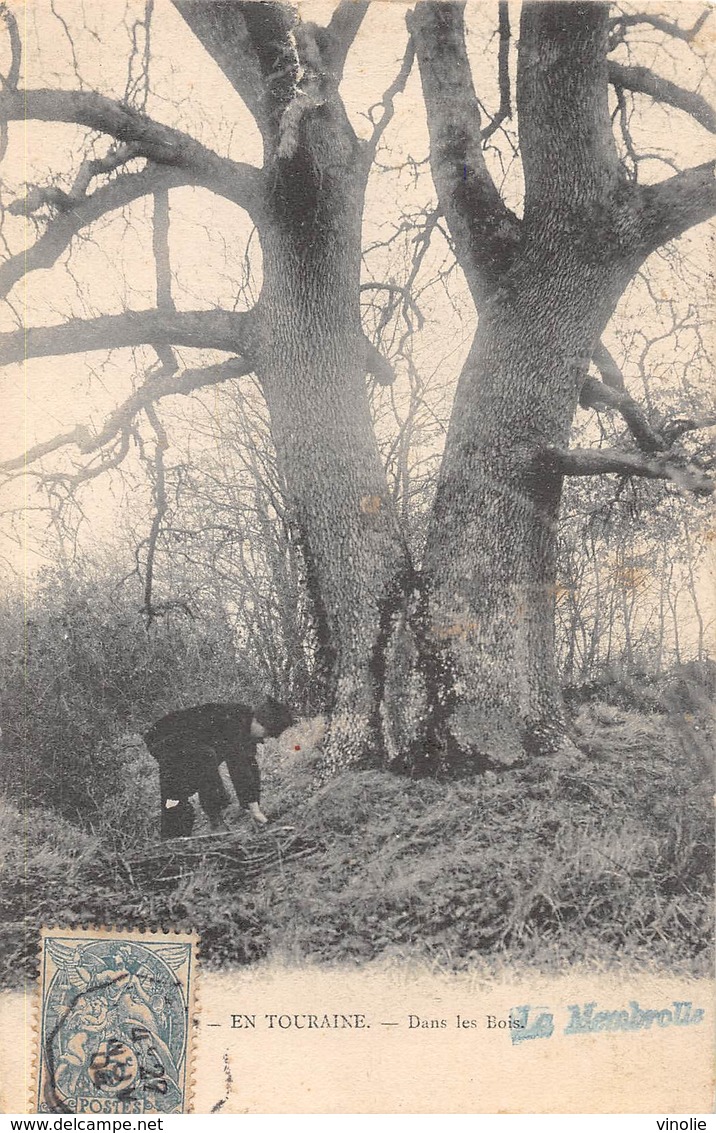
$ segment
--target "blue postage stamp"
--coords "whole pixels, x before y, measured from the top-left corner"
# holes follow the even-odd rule
[[[80,930],[42,930],[40,957],[40,1004],[36,1088],[36,1112],[91,1114],[180,1113],[189,1111],[192,1019],[197,940],[194,936],[104,929]]]

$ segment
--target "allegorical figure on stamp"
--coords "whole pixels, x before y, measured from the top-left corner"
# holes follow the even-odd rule
[[[176,973],[189,962],[190,945],[97,939],[75,944],[50,936],[44,941],[54,972],[43,994],[42,1063],[40,1101],[51,1112],[85,1112],[85,1107],[100,1103],[106,1112],[152,1111],[177,1113],[183,1110],[187,1028],[187,997]]]

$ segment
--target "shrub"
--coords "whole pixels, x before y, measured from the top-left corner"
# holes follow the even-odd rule
[[[26,804],[44,803],[91,829],[108,822],[108,829],[119,830],[118,809],[149,773],[139,771],[136,736],[134,744],[126,734],[143,731],[153,719],[171,709],[211,699],[234,699],[246,696],[252,681],[238,674],[230,632],[226,623],[199,623],[177,611],[146,627],[133,589],[113,587],[108,579],[86,575],[77,580],[49,572],[27,604],[19,594],[7,598],[0,610],[0,634],[6,646],[0,662],[0,719],[2,727],[2,760],[0,764],[0,785]]]

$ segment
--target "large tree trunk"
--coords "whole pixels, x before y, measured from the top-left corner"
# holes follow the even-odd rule
[[[325,686],[325,708],[331,719],[325,754],[327,770],[382,758],[380,711],[385,673],[382,661],[393,608],[408,566],[407,549],[394,514],[370,416],[365,371],[381,366],[373,356],[368,368],[367,344],[361,329],[359,301],[362,213],[371,155],[352,128],[338,91],[345,61],[368,5],[359,1],[338,5],[325,29],[303,19],[287,4],[214,4],[174,1],[254,114],[264,140],[263,201],[257,220],[263,253],[263,286],[255,312],[257,330],[252,352],[267,401],[277,458],[286,490],[289,519],[300,539],[318,643],[318,670]]]
[[[430,705],[421,742],[427,767],[460,769],[509,764],[527,754],[554,751],[564,743],[565,722],[554,654],[554,603],[556,586],[557,526],[563,477],[544,453],[567,442],[587,361],[615,302],[615,291],[601,270],[566,264],[547,288],[542,268],[525,272],[518,284],[485,309],[459,384],[423,563],[424,595],[421,631],[432,644],[425,652]]]
[[[290,169],[275,194],[273,220],[263,231],[264,283],[260,301],[261,373],[278,460],[288,491],[291,517],[300,537],[319,644],[319,662],[327,688],[326,707],[332,719],[326,747],[326,770],[383,759],[379,710],[385,677],[383,655],[392,612],[407,569],[407,550],[392,506],[370,416],[366,385],[366,346],[360,327],[359,286],[363,174],[339,153],[342,176],[316,175],[314,168]]]

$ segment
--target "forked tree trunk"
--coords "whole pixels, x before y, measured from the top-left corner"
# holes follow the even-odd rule
[[[480,319],[478,333],[460,380],[420,578],[415,578],[388,492],[367,402],[365,345],[359,324],[360,228],[370,152],[354,135],[338,93],[345,59],[365,6],[341,3],[326,29],[299,20],[282,4],[186,4],[176,1],[255,114],[264,138],[266,157],[259,224],[264,258],[264,283],[257,309],[256,357],[291,515],[301,538],[322,653],[331,719],[325,770],[391,757],[410,771],[473,768],[484,761],[507,765],[525,753],[553,751],[562,744],[566,730],[553,653],[556,535],[561,489],[560,459],[550,450],[568,446],[569,431],[589,359],[624,287],[650,249],[710,211],[711,173],[698,170],[662,193],[625,184],[612,133],[608,95],[609,6],[605,3],[524,3],[521,16],[517,94],[525,202],[521,220],[506,206],[484,160],[479,103],[472,84],[461,3],[418,3],[408,17],[427,107],[433,181]],[[703,202],[686,216],[692,182]],[[676,200],[676,221],[665,221]]]
[[[360,210],[345,181],[342,190],[320,198],[320,213],[304,212],[303,226],[274,224],[263,233],[264,283],[260,305],[262,375],[280,467],[291,494],[290,508],[301,537],[324,663],[331,719],[325,771],[389,759],[412,773],[473,770],[487,764],[508,765],[526,754],[553,752],[565,741],[565,721],[554,655],[554,604],[561,475],[545,455],[552,446],[566,447],[587,362],[623,286],[619,271],[606,264],[586,265],[561,248],[560,268],[546,289],[544,263],[526,268],[486,308],[458,387],[420,579],[416,580],[387,490],[366,396],[364,350],[357,308]]]

